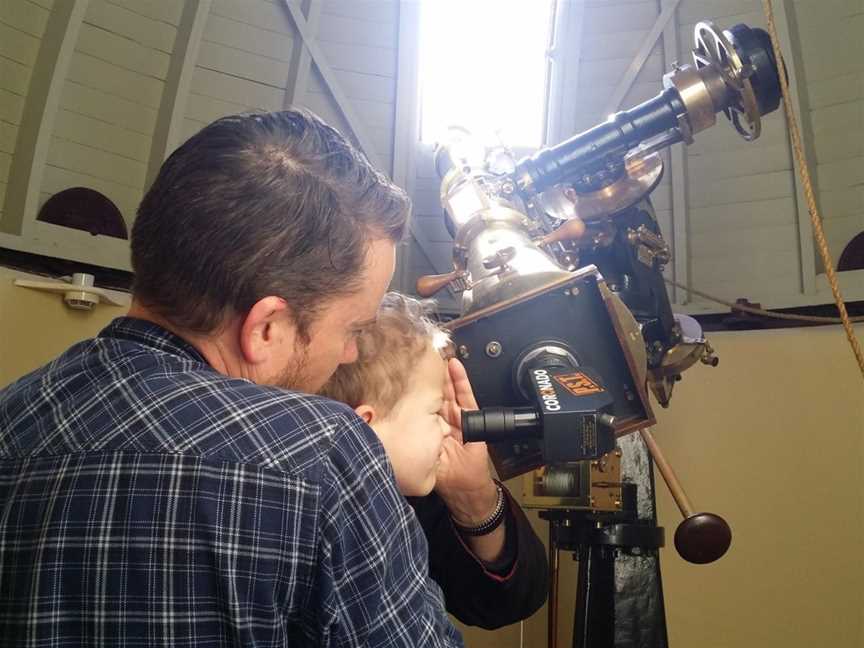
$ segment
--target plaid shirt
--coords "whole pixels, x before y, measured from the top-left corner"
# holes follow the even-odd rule
[[[131,646],[462,646],[461,637],[446,618],[438,587],[427,577],[427,543],[413,513],[396,489],[390,467],[374,434],[348,407],[326,399],[262,386],[216,373],[192,346],[152,323],[120,317],[94,339],[77,344],[53,362],[0,391],[0,642],[4,647]]]

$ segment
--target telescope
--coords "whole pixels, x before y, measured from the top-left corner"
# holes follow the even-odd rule
[[[689,144],[722,115],[745,141],[759,138],[762,117],[778,109],[781,93],[777,65],[768,33],[741,24],[722,30],[707,20],[694,26],[693,64],[676,66],[663,77],[663,90],[654,97],[554,146],[519,160],[506,148],[487,149],[460,128],[435,152],[445,224],[453,237],[453,272],[419,278],[416,292],[426,298],[447,287],[461,295],[461,316],[449,323],[455,353],[465,365],[481,410],[463,413],[463,441],[486,441],[501,479],[524,475],[526,505],[542,508],[551,523],[552,545],[574,550],[580,557],[580,584],[576,626],[581,646],[618,646],[603,607],[615,607],[625,555],[650,555],[663,545],[662,529],[657,528],[650,463],[659,452],[648,430],[655,422],[649,392],[662,407],[669,407],[675,383],[697,362],[716,367],[718,359],[696,319],[672,312],[662,273],[672,257],[649,200],[663,173],[662,150],[679,143]],[[687,518],[676,533],[676,547],[684,558],[696,563],[717,560],[729,546],[732,531],[721,517],[708,513],[693,514],[688,501],[675,496]],[[666,645],[658,565],[628,569],[635,574],[644,568],[653,573],[657,592],[646,595],[647,610],[637,616],[658,619],[657,640],[637,645]],[[668,482],[675,479],[665,461],[656,460]],[[592,593],[606,578],[602,602]],[[650,590],[646,582],[635,579],[631,586]]]
[[[416,292],[426,298],[447,287],[461,294],[461,316],[449,324],[457,354],[467,368],[482,411],[464,413],[465,441],[490,441],[496,466],[505,480],[544,464],[594,459],[607,452],[617,436],[650,426],[655,420],[647,393],[649,389],[663,408],[669,406],[674,386],[686,369],[699,362],[714,366],[719,362],[696,319],[672,312],[662,272],[672,257],[651,206],[650,194],[662,178],[663,164],[659,151],[679,142],[690,143],[695,135],[714,125],[717,113],[723,113],[741,136],[750,141],[759,137],[762,116],[779,108],[780,91],[777,67],[767,32],[740,24],[722,32],[709,21],[695,25],[694,65],[677,66],[663,77],[664,90],[657,96],[555,146],[516,161],[506,149],[485,150],[463,130],[453,129],[450,140],[436,151],[446,226],[453,236],[453,272],[419,278]],[[563,441],[558,434],[575,435],[580,438]]]

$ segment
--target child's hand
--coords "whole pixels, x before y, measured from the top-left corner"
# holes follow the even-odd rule
[[[487,518],[494,509],[497,502],[497,490],[492,478],[487,447],[483,442],[463,444],[461,425],[461,413],[463,409],[474,410],[478,408],[465,368],[458,359],[451,359],[448,364],[448,377],[441,415],[450,426],[452,435],[445,438],[442,447],[441,461],[437,473],[436,490],[444,500],[457,522],[465,526],[476,524]]]
[[[441,414],[450,426],[453,437],[462,443],[461,417],[462,410],[479,410],[471,385],[464,367],[458,359],[451,358],[448,363],[448,378],[445,385],[444,402]]]

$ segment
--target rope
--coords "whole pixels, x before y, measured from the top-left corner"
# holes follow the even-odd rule
[[[848,341],[851,346],[863,378],[864,378],[864,354],[853,329],[842,297],[831,257],[824,234],[821,217],[817,208],[808,165],[804,153],[798,123],[792,105],[786,74],[785,65],[779,45],[774,18],[772,0],[763,0],[763,7],[778,69],[785,110],[793,148],[807,204],[815,239]]]
[[[798,321],[821,324],[835,324],[842,323],[842,319],[838,317],[812,316],[776,312],[732,302],[719,298],[689,287],[673,280],[663,279],[669,284],[706,299],[726,306],[734,310],[776,319]],[[864,322],[864,316],[860,316],[850,318],[852,322]]]

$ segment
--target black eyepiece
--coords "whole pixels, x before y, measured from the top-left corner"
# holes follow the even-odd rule
[[[536,409],[530,407],[516,408],[490,407],[479,410],[462,412],[462,434],[464,443],[472,442],[487,441],[493,442],[530,437],[541,437],[542,429],[540,416]]]

